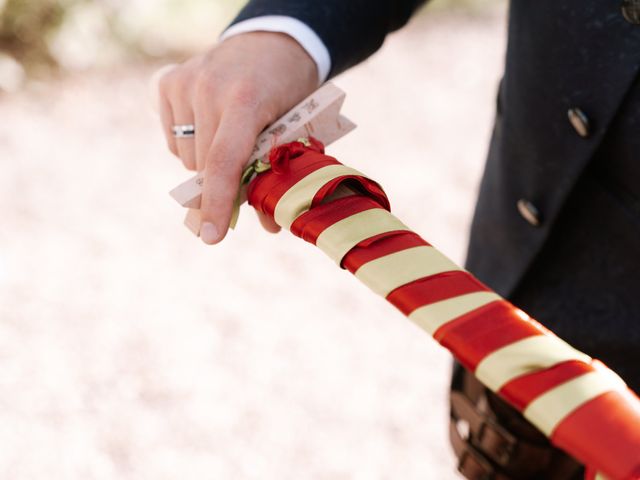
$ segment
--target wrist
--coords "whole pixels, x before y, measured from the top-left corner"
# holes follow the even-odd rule
[[[250,58],[254,58],[261,71],[265,75],[264,82],[269,83],[273,81],[280,83],[282,88],[286,88],[287,94],[302,98],[306,96],[318,87],[318,68],[312,57],[297,41],[286,33],[278,32],[254,31],[239,34],[222,40],[224,44],[236,43],[242,45],[240,52],[244,52]],[[275,84],[274,90],[279,90]]]
[[[317,74],[315,87],[319,86],[328,78],[331,67],[331,60],[329,52],[323,41],[314,30],[302,21],[292,17],[281,15],[264,15],[243,20],[236,23],[227,28],[220,36],[220,42],[235,36],[251,32],[267,32],[284,34],[298,43],[315,64]]]

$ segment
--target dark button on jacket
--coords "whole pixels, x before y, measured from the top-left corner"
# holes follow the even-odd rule
[[[536,206],[528,200],[524,199],[520,199],[517,203],[517,208],[520,214],[530,225],[535,226],[540,226],[541,221],[540,218],[540,214]]]
[[[585,113],[579,108],[570,108],[567,113],[569,121],[579,135],[584,138],[588,137],[590,132],[590,125],[589,120]]]

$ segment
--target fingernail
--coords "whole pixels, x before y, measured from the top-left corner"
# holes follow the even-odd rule
[[[202,225],[200,233],[201,238],[204,242],[208,244],[212,244],[216,242],[218,238],[218,230],[214,224],[207,222]]]

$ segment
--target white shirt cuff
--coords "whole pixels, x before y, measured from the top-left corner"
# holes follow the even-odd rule
[[[331,60],[329,52],[325,45],[317,34],[307,25],[301,21],[292,17],[277,15],[267,15],[249,19],[236,23],[223,32],[219,39],[221,41],[239,34],[255,31],[264,31],[284,33],[290,36],[298,42],[306,51],[311,57],[317,66],[319,85],[323,83],[327,78],[329,74],[331,66]]]

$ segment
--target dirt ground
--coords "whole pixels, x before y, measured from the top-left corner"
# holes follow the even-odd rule
[[[183,211],[166,193],[189,175],[165,149],[158,123],[146,102],[146,83],[153,65],[79,74],[0,99],[0,297],[0,479],[25,479],[173,479],[457,479],[447,440],[446,389],[451,357],[417,327],[310,246],[288,234],[273,236],[263,232],[246,206],[237,228],[219,247],[205,247],[182,226]],[[381,182],[389,194],[395,214],[459,263],[463,261],[469,223],[487,146],[505,45],[505,10],[499,8],[478,16],[439,14],[417,18],[408,28],[393,36],[374,58],[335,80],[348,93],[344,110],[360,127],[328,152]]]

